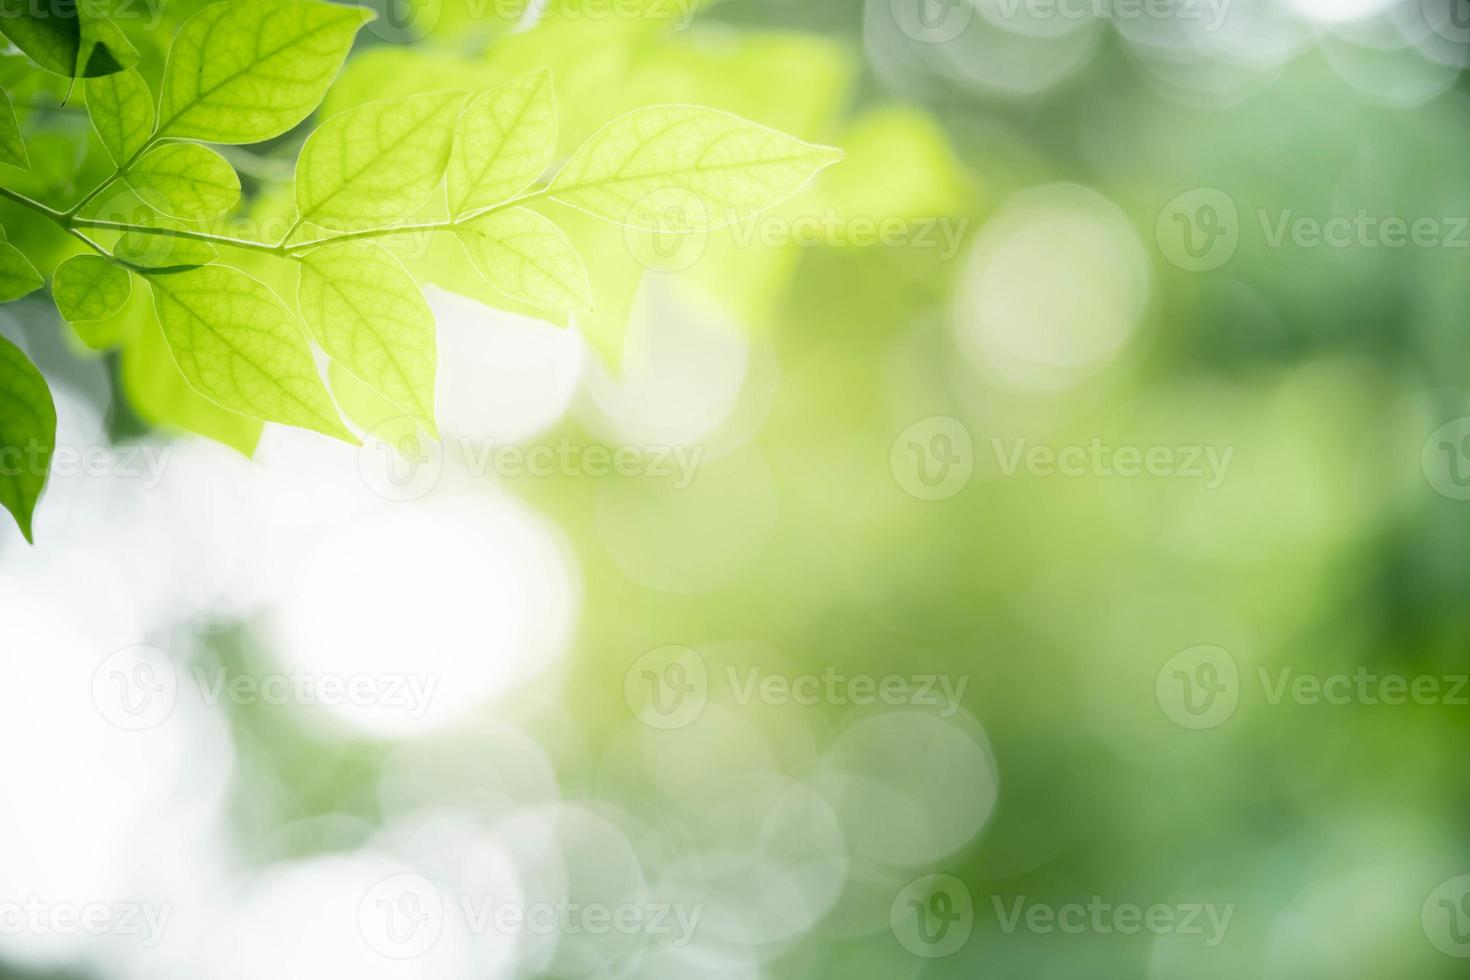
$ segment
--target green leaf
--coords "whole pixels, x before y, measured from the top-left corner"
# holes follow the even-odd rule
[[[496,290],[512,298],[542,309],[559,310],[588,310],[592,306],[586,269],[578,253],[562,230],[542,215],[522,207],[480,217],[456,228],[456,233],[478,270]]]
[[[801,190],[818,171],[842,159],[842,150],[810,144],[729,113],[699,107],[674,105],[643,108],[623,115],[604,126],[580,148],[553,181],[549,192],[553,198],[611,221],[655,231],[700,231],[726,225],[783,201]]]
[[[316,369],[313,354],[300,327],[279,298],[262,283],[234,269],[216,265],[183,272],[149,275],[159,322],[182,374],[193,388],[213,402],[233,412],[253,418],[307,428],[353,443],[357,441],[344,427]]]
[[[317,249],[302,258],[298,300],[303,317],[320,348],[359,379],[420,421],[434,434],[434,383],[436,367],[435,320],[415,281],[393,255],[377,245],[338,244]]]
[[[542,69],[473,99],[458,121],[454,146],[447,169],[449,213],[454,217],[499,204],[525,191],[550,166],[555,153],[558,123],[550,72]]]
[[[167,215],[187,220],[203,220],[218,216],[238,203],[241,189],[238,176],[231,165],[216,151],[194,143],[178,143],[159,147],[146,154],[126,176],[127,182],[145,203]]]
[[[108,76],[131,68],[139,62],[141,56],[118,25],[99,8],[106,0],[80,0],[80,36],[76,75],[87,78]],[[64,0],[52,0],[58,4]]]
[[[92,124],[112,159],[119,166],[132,159],[147,144],[155,125],[154,100],[148,84],[136,70],[128,70],[87,81],[86,86],[87,107]]]
[[[140,313],[132,331],[126,335],[121,352],[119,379],[128,404],[150,425],[200,434],[229,446],[247,456],[254,452],[263,430],[262,422],[229,411],[202,396],[186,381],[165,339],[151,301]]]
[[[52,293],[61,315],[70,322],[103,320],[118,313],[126,303],[131,293],[131,277],[126,270],[97,255],[78,255],[68,259],[57,268],[53,278]]]
[[[124,233],[113,248],[114,258],[141,269],[181,271],[211,263],[218,258],[218,252],[211,244],[196,240],[138,231]],[[153,222],[157,227],[178,228],[178,224],[165,220]]]
[[[0,89],[0,161],[24,169],[29,169],[29,161],[12,104],[4,91]]]
[[[0,32],[35,63],[47,71],[67,77],[100,77],[120,71],[137,63],[138,53],[120,29],[106,15],[106,6],[95,0],[51,0],[41,3],[31,0],[0,0]]]
[[[14,246],[8,243],[4,230],[0,227],[0,303],[11,302],[30,294],[44,285],[44,279],[27,258]]]
[[[423,204],[441,182],[449,156],[456,120],[466,96],[458,92],[439,92],[392,102],[370,103],[329,118],[306,142],[296,168],[296,200],[303,222],[334,230],[354,230],[383,226],[411,214]]]
[[[304,120],[320,103],[350,49],[357,31],[376,16],[361,7],[295,0],[250,0],[210,5],[186,22],[176,36],[170,50],[162,87],[159,135],[231,144],[259,143],[284,133]]]
[[[0,336],[0,502],[14,517],[27,541],[32,541],[32,521],[34,510],[44,488],[55,443],[56,419],[54,405],[45,379],[19,348]]]

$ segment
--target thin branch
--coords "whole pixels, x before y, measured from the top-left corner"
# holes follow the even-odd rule
[[[113,174],[94,188],[65,213],[68,218],[74,218],[88,205],[119,180],[124,178],[141,157],[159,141],[159,137],[155,134],[148,139],[130,158],[118,166]]]
[[[449,231],[476,219],[547,197],[550,190],[549,186],[484,209],[448,221],[414,225],[405,225],[354,232],[323,238],[288,246],[284,244],[290,237],[290,233],[279,247],[284,255],[295,257],[295,253],[342,242],[387,237],[398,235]]]
[[[194,240],[235,248],[282,256],[286,253],[277,246],[266,243],[186,229],[134,225],[123,222],[88,219],[70,219],[70,227],[89,228]]]

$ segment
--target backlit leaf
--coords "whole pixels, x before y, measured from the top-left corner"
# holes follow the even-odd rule
[[[87,107],[93,126],[114,162],[120,165],[131,159],[147,144],[155,125],[154,99],[147,83],[136,70],[127,70],[87,81],[86,86]]]
[[[178,32],[170,50],[162,88],[159,135],[231,144],[254,143],[273,138],[297,125],[318,106],[349,51],[358,30],[375,16],[361,7],[302,0],[249,0],[212,4],[190,19]]]
[[[503,87],[485,93],[472,100],[459,119],[454,144],[447,171],[449,214],[462,215],[503,202],[526,190],[550,166],[555,152],[558,125],[550,72],[542,70],[523,77]]]
[[[25,147],[13,107],[7,95],[0,90],[0,161],[24,169],[29,169],[29,163]]]
[[[216,265],[178,273],[150,274],[156,311],[165,337],[185,378],[194,389],[224,408],[249,417],[312,429],[355,444],[356,440],[345,429],[318,374],[310,346],[292,314],[267,286],[234,269]]]
[[[4,230],[0,227],[0,303],[10,302],[21,298],[44,286],[44,279],[27,258],[14,246],[8,243]]]
[[[177,143],[159,147],[146,154],[127,175],[127,182],[145,203],[165,214],[187,220],[202,220],[215,217],[233,207],[240,199],[240,181],[232,166],[216,151],[194,143]]]
[[[296,200],[303,222],[338,231],[384,226],[404,217],[421,207],[442,180],[454,134],[455,123],[466,96],[461,92],[440,92],[393,102],[370,103],[330,118],[308,139],[299,159],[296,175]]]
[[[435,320],[418,287],[398,260],[378,245],[339,244],[314,250],[302,259],[299,301],[302,316],[321,349],[361,380],[434,430]]]
[[[586,267],[564,232],[544,216],[523,208],[516,208],[474,219],[455,230],[475,265],[492,287],[511,298],[548,310],[584,310],[592,308]]]
[[[182,271],[186,268],[209,264],[218,258],[218,251],[208,242],[140,231],[131,231],[122,235],[113,248],[113,254],[117,259],[135,267],[146,269]],[[155,222],[156,227],[173,227],[165,218]]]
[[[48,0],[42,4],[34,0],[0,0],[0,32],[35,63],[49,72],[68,77],[98,77],[118,72],[137,63],[138,54],[121,30],[106,16],[107,6],[97,0]]]
[[[52,287],[53,296],[62,317],[71,322],[102,320],[114,315],[126,304],[131,292],[131,277],[126,270],[98,255],[77,255],[64,261],[55,271]]]
[[[603,127],[578,150],[552,182],[550,196],[611,221],[655,231],[697,231],[723,226],[787,199],[803,188],[818,171],[842,159],[842,150],[811,144],[728,113],[699,107],[674,105],[643,108],[623,115]]]
[[[55,443],[56,419],[54,405],[45,379],[20,349],[0,336],[0,503],[13,515],[26,539],[32,541],[32,521],[34,510],[44,488]]]

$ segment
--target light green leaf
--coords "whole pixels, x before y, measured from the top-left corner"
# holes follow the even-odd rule
[[[228,411],[200,394],[187,382],[166,342],[152,303],[148,302],[139,313],[131,330],[126,334],[120,356],[119,380],[128,403],[143,420],[154,426],[196,433],[232,447],[248,457],[255,451],[264,426],[259,420]]]
[[[0,161],[24,169],[29,169],[29,162],[24,143],[13,107],[7,94],[0,90]]]
[[[296,200],[303,222],[334,230],[355,230],[382,226],[409,215],[422,206],[442,180],[453,139],[456,119],[466,97],[462,92],[440,92],[392,102],[370,103],[329,118],[308,140],[301,153],[296,172]]]
[[[553,181],[549,193],[556,199],[611,221],[655,231],[700,231],[729,224],[787,199],[803,188],[818,171],[842,159],[842,150],[810,144],[729,113],[700,107],[673,105],[638,109],[613,120],[591,137],[575,154]]]
[[[240,199],[240,181],[232,166],[216,151],[194,143],[178,143],[158,147],[143,157],[127,175],[127,182],[145,203],[167,215],[187,220],[203,220],[215,217],[233,207]]]
[[[586,269],[580,257],[566,235],[552,221],[537,213],[521,207],[474,219],[456,228],[456,233],[477,268],[493,288],[509,297],[543,309],[558,310],[587,310],[592,306]]]
[[[80,77],[105,77],[131,68],[139,62],[141,56],[121,29],[106,13],[106,6],[111,0],[81,0],[78,4],[80,29],[79,48],[75,74]]]
[[[359,379],[422,422],[434,434],[434,383],[436,367],[435,320],[415,281],[393,255],[377,245],[338,244],[317,249],[302,258],[298,299],[303,318],[320,347]]]
[[[216,265],[182,272],[149,275],[157,314],[167,342],[184,377],[195,390],[225,409],[253,418],[311,429],[356,444],[356,440],[344,427],[316,369],[313,354],[298,323],[277,296],[262,283],[234,269]]]
[[[54,405],[45,379],[20,349],[0,336],[0,502],[14,517],[27,541],[32,541],[32,521],[34,510],[44,488],[55,443],[56,419]]]
[[[106,15],[107,7],[98,0],[52,0],[41,5],[34,0],[0,0],[0,32],[35,63],[46,70],[67,77],[100,77],[120,71],[137,63],[138,54],[121,30]]]
[[[251,0],[213,4],[196,14],[178,32],[170,50],[162,88],[159,135],[230,144],[256,143],[278,136],[301,122],[319,105],[351,47],[357,31],[376,15],[360,7],[301,0]]]
[[[148,84],[136,70],[128,70],[87,81],[86,86],[87,109],[93,126],[114,162],[120,166],[130,160],[147,144],[155,125],[154,100]]]
[[[475,98],[460,117],[447,170],[449,213],[454,217],[499,204],[526,190],[551,164],[556,148],[558,124],[550,71],[540,70]]]
[[[186,269],[209,264],[218,258],[218,252],[211,244],[196,240],[138,231],[124,233],[112,249],[114,257],[132,266],[143,269],[182,271]],[[157,227],[179,227],[165,220],[154,222]]]
[[[126,270],[97,255],[77,255],[68,259],[57,268],[53,278],[52,293],[61,315],[70,322],[97,321],[113,316],[125,305],[131,293],[131,277]]]
[[[4,231],[0,228],[0,303],[11,302],[30,294],[44,285],[44,279],[27,258],[14,246],[8,243]]]

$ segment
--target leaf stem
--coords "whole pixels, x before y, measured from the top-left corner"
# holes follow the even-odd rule
[[[373,229],[336,235],[292,245],[286,244],[300,223],[278,245],[193,230],[137,225],[124,222],[77,217],[77,212],[123,174],[145,150],[141,150],[110,179],[90,193],[68,211],[59,211],[16,191],[0,186],[0,196],[37,212],[59,225],[64,232],[77,238],[104,256],[111,257],[102,247],[81,233],[80,229],[97,229],[194,240],[291,259],[300,259],[300,253],[316,248],[342,242],[390,237],[400,235],[449,231],[476,219],[547,197],[551,188],[545,187],[490,207],[445,221]]]
[[[337,243],[407,234],[449,231],[476,219],[547,197],[550,190],[548,186],[478,211],[440,222],[380,228],[342,234],[286,246],[285,241],[289,241],[289,234],[279,248],[282,255],[295,258],[295,253]]]

